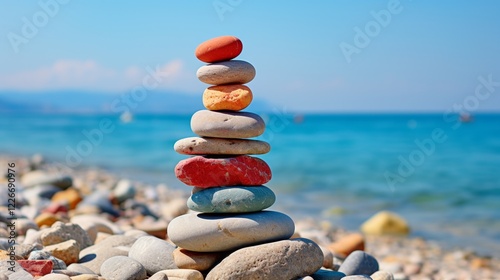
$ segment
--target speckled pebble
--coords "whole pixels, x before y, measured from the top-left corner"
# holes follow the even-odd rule
[[[206,137],[225,138],[250,138],[259,136],[264,133],[265,127],[265,122],[259,115],[248,112],[214,111],[201,110],[193,114],[191,120],[191,129],[195,134]]]
[[[181,154],[192,155],[239,155],[262,154],[267,154],[270,150],[270,145],[266,142],[257,140],[241,139],[213,138],[189,137],[190,138],[179,139],[174,145],[175,151]]]
[[[245,61],[237,60],[232,60],[228,61],[225,61],[213,63],[200,67],[196,73],[199,80],[205,83],[214,85],[231,84],[245,84],[253,80],[256,74],[255,68],[249,63]]]

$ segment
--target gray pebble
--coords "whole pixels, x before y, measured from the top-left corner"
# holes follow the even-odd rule
[[[358,250],[351,253],[344,261],[338,270],[348,276],[351,275],[370,275],[379,270],[379,266],[376,259],[370,255],[362,251]]]
[[[169,269],[175,269],[177,268],[174,262],[172,254],[176,247],[168,242],[152,236],[145,236],[140,238],[134,243],[130,249],[128,256],[133,259],[137,261],[143,265],[149,275],[154,274],[159,271]]]
[[[133,259],[125,256],[115,256],[106,260],[101,266],[101,275],[108,280],[121,280],[125,279],[130,280],[142,280],[147,278],[146,270],[140,263]]]
[[[128,199],[130,199],[134,197],[136,193],[136,189],[132,182],[128,180],[123,179],[119,181],[115,187],[112,192],[114,199],[116,199],[118,203],[122,203]]]
[[[51,260],[53,264],[53,269],[56,270],[63,270],[67,269],[65,262],[55,257],[49,252],[41,250],[36,250],[31,252],[28,258],[28,260]]]
[[[96,274],[100,274],[100,268],[104,261],[112,257],[117,256],[128,256],[129,251],[131,246],[137,239],[129,236],[118,235],[110,236],[97,244],[89,247],[81,251],[79,256],[80,258],[79,263],[93,271]]]

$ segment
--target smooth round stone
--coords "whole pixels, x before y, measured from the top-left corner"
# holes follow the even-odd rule
[[[256,74],[255,68],[249,63],[245,61],[237,60],[230,60],[210,64],[200,67],[197,72],[197,76],[199,80],[205,83],[214,85],[233,84],[245,84],[253,80]]]
[[[174,250],[173,254],[174,261],[176,266],[181,269],[192,269],[200,271],[204,271],[210,269],[214,264],[220,260],[223,254],[219,253],[194,252],[184,249],[178,247]]]
[[[313,274],[312,277],[315,280],[339,280],[343,279],[346,275],[343,273],[336,271],[321,269],[320,269]]]
[[[175,151],[181,154],[194,155],[237,155],[260,154],[267,154],[270,150],[270,145],[266,142],[257,140],[237,139],[213,138],[189,137],[177,141],[174,145]]]
[[[247,112],[215,111],[201,110],[192,115],[191,121],[191,128],[193,132],[201,136],[221,138],[250,138],[259,136],[264,133],[265,127],[265,123],[263,119],[256,114]]]
[[[52,185],[57,187],[61,189],[66,189],[72,186],[73,182],[72,177],[66,175],[58,174],[50,174],[39,170],[35,170],[37,171],[32,171],[25,174],[21,177],[21,182],[24,186],[28,187],[32,187],[36,185]]]
[[[370,275],[374,273],[379,270],[379,265],[376,259],[372,256],[368,254],[363,251],[358,250],[351,253],[344,261],[340,266],[338,271],[343,273],[348,276],[353,275]]]
[[[264,186],[254,186],[250,187],[240,186],[234,187],[217,187],[205,189],[195,189],[187,202],[189,209],[199,212],[208,213],[240,213],[261,211],[273,205],[275,201],[276,197],[272,190]]]
[[[287,240],[264,244],[245,248],[235,251],[223,260],[208,273],[206,280],[231,279],[295,279],[312,274],[322,267],[323,255],[317,244],[310,240],[301,238],[299,239]]]
[[[163,270],[152,276],[152,278],[157,276],[158,275],[164,275],[166,276],[168,280],[203,280],[204,278],[201,272],[193,269],[170,269],[168,270]]]
[[[168,235],[173,243],[184,249],[197,252],[215,252],[233,250],[243,247],[263,243],[286,239],[290,238],[294,232],[294,223],[291,218],[282,213],[271,211],[256,212],[237,215],[225,214],[195,214],[193,213],[180,216],[171,221],[168,227]]]
[[[219,61],[229,60],[234,58],[238,56],[242,51],[243,47],[242,42],[237,37],[231,36],[222,36],[213,38],[202,43],[196,48],[195,52],[195,56],[200,60],[204,62],[211,63]]]
[[[111,235],[104,239],[95,245],[89,247],[81,251],[79,257],[79,264],[80,264],[94,272],[96,274],[100,274],[100,269],[103,262],[112,257],[117,256],[128,256],[130,248],[137,239],[129,236],[121,235]]]
[[[131,181],[125,179],[121,179],[116,185],[112,192],[113,197],[118,203],[122,203],[126,201],[128,199],[133,199],[136,193],[136,188]]]
[[[216,110],[214,111],[224,110],[239,111],[249,106],[252,101],[253,97],[252,91],[247,86],[238,84],[231,84],[229,85],[224,85],[212,86],[206,89],[203,94],[203,105],[209,110]]]
[[[258,186],[266,183],[271,179],[272,175],[270,167],[261,159],[249,156],[244,155],[240,156],[225,158],[208,158],[201,156],[196,156],[180,161],[175,168],[175,174],[178,179],[186,185],[203,188],[226,186],[234,186],[238,185],[251,186]]]
[[[104,278],[112,280],[113,279],[143,280],[147,278],[147,274],[146,270],[140,263],[133,259],[129,257],[123,256],[114,256],[104,261],[100,268],[101,274]]]
[[[149,275],[156,273],[159,271],[169,269],[173,269],[177,268],[174,262],[172,254],[176,247],[166,241],[152,236],[145,236],[140,238],[134,243],[130,249],[128,256],[133,259],[141,263],[146,270]]]
[[[395,213],[388,211],[380,211],[362,224],[361,227],[361,231],[366,234],[373,235],[406,235],[410,232],[410,228],[407,222],[404,218],[400,216]]]
[[[378,271],[374,273],[370,276],[373,280],[394,280],[392,273],[385,271]]]

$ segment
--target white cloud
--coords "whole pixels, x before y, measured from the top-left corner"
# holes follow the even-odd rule
[[[0,75],[0,90],[21,90],[25,91],[52,90],[70,89],[100,91],[124,91],[141,84],[142,80],[148,73],[147,69],[136,66],[130,66],[124,69],[114,69],[106,67],[93,60],[59,60],[49,66],[27,71]],[[186,73],[184,65],[181,60],[173,60],[163,65],[152,65],[148,67],[154,71],[158,70],[166,77],[159,87],[162,89],[172,89],[184,91],[192,90],[193,78],[196,79],[196,75]]]

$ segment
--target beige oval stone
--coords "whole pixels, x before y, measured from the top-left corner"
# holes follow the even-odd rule
[[[214,85],[233,84],[245,84],[253,80],[256,74],[255,68],[249,63],[245,61],[237,60],[229,60],[210,64],[200,67],[197,72],[197,76],[199,80],[205,83]]]
[[[265,127],[265,123],[263,119],[256,114],[247,112],[215,111],[201,110],[192,115],[191,122],[191,128],[193,132],[201,136],[207,137],[224,138],[250,138],[259,136],[264,133]]]
[[[189,137],[177,141],[174,145],[174,150],[180,154],[193,155],[241,155],[262,154],[267,154],[270,150],[270,145],[266,142],[257,140],[239,139],[213,138]]]
[[[392,273],[385,271],[378,271],[374,273],[370,276],[372,279],[373,280],[392,280],[394,279]]]
[[[167,276],[169,280],[174,279],[195,280],[202,280],[204,279],[202,273],[199,271],[191,269],[170,269],[166,270],[163,270],[158,272],[151,276],[153,277],[157,277],[154,275],[158,274],[162,275],[163,274]]]
[[[292,240],[286,240],[259,245],[243,248],[234,252],[223,260],[208,273],[206,280],[231,279],[243,279],[247,280],[268,279],[295,279],[312,274],[322,267],[323,259],[323,253],[317,244],[310,240],[306,239],[296,239]]]
[[[410,229],[406,221],[400,216],[394,213],[387,211],[381,211],[372,217],[361,225],[361,231],[366,234],[377,235],[405,235],[409,233]]]
[[[253,97],[252,92],[247,86],[239,84],[231,84],[229,85],[223,85],[213,86],[206,89],[203,94],[203,105],[209,110],[224,110],[239,111],[249,106],[252,101]]]
[[[175,264],[178,268],[183,269],[192,269],[200,271],[204,271],[209,269],[220,259],[221,255],[220,253],[209,253],[195,252],[180,248],[176,248],[173,252],[173,256]]]

